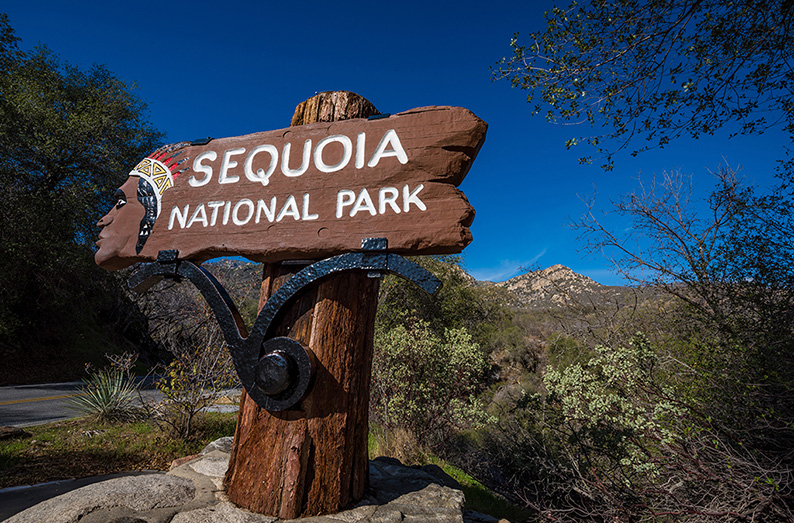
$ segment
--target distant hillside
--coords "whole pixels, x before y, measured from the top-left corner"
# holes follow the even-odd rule
[[[233,299],[243,315],[248,322],[252,321],[256,313],[262,279],[262,268],[261,264],[243,260],[238,260],[226,258],[205,262],[204,267],[216,276]]]
[[[628,287],[602,285],[583,275],[576,273],[567,267],[558,264],[542,270],[532,271],[515,277],[507,281],[493,284],[507,289],[515,296],[516,302],[512,305],[534,309],[540,309],[574,307],[596,307],[609,303],[617,303],[621,304],[634,295],[634,290]]]
[[[507,289],[514,298],[511,306],[532,309],[559,309],[568,308],[574,310],[587,309],[591,310],[606,305],[623,305],[638,298],[651,298],[660,294],[650,289],[641,290],[623,286],[610,286],[602,285],[587,277],[577,273],[565,266],[559,264],[540,270],[532,271],[498,283],[478,281],[458,266],[453,266],[454,270],[461,272],[464,279],[473,285],[484,286],[497,286]],[[238,303],[248,300],[256,302],[259,296],[259,288],[261,280],[261,265],[252,262],[235,260],[226,258],[209,262],[203,265],[217,276]]]

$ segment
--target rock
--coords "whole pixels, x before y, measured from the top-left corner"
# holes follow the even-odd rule
[[[393,522],[436,523],[508,523],[492,517],[474,512],[463,512],[464,496],[457,483],[437,466],[409,467],[392,458],[377,458],[369,463],[370,483],[366,497],[354,508],[335,514],[285,521],[272,517],[251,513],[232,504],[222,491],[222,480],[228,466],[229,454],[218,449],[222,444],[208,446],[203,454],[175,460],[182,463],[166,475],[124,477],[93,484],[46,501],[14,516],[7,521],[11,523],[73,523],[222,523],[389,523]]]
[[[134,511],[145,511],[167,507],[175,507],[183,505],[193,500],[196,490],[192,481],[183,478],[158,474],[118,478],[86,486],[48,500],[15,515],[8,519],[6,523],[73,523],[96,511],[116,507],[124,507]]]
[[[130,513],[124,514],[125,510],[118,508],[119,509],[103,510],[95,512],[80,520],[80,523],[86,522],[89,523],[153,523],[158,521],[158,519],[162,521],[165,518],[144,518],[128,514]]]
[[[421,470],[422,470],[430,474],[439,480],[443,485],[456,490],[461,490],[462,488],[458,481],[457,481],[445,472],[442,468],[437,465],[433,464],[421,466]]]
[[[376,520],[372,519],[379,506],[371,505],[373,506],[364,506],[341,512],[336,514],[332,514],[324,516],[317,516],[284,521],[279,521],[279,523],[369,523]]]
[[[462,515],[465,498],[462,492],[444,485],[442,481],[427,471],[402,465],[399,461],[393,458],[380,457],[370,461],[370,485],[368,493],[371,500],[380,505],[368,520],[361,520],[370,522],[411,521],[427,523],[463,523]],[[455,481],[447,476],[448,481]]]
[[[278,520],[275,518],[252,513],[237,507],[230,502],[226,501],[207,507],[179,513],[172,519],[171,523],[272,523]]]
[[[370,486],[369,490],[381,504],[388,503],[405,494],[421,490],[431,484],[438,484],[442,482],[433,475],[423,470],[404,466],[397,458],[379,457],[370,461]]]
[[[228,467],[229,461],[229,455],[220,453],[219,451],[213,451],[212,453],[188,464],[188,466],[198,473],[213,478],[223,478]]]
[[[203,455],[216,450],[226,453],[230,453],[233,445],[233,436],[226,436],[218,439],[208,444],[199,454]]]
[[[22,429],[17,427],[5,426],[0,426],[0,440],[13,439],[22,439],[27,438],[32,436],[32,434],[27,432]]]
[[[454,490],[444,486],[432,483],[422,489],[404,494],[389,504],[393,506],[413,507],[450,510],[462,513],[462,509],[465,502],[464,494],[458,490]]]
[[[481,513],[474,511],[468,510],[464,512],[463,517],[464,523],[509,523],[509,521],[505,519],[499,519],[489,515]]]
[[[463,523],[462,511],[465,500],[463,493],[434,483],[418,491],[411,492],[403,495],[378,510],[398,511],[403,517],[399,521],[413,521],[425,523]]]
[[[368,523],[398,523],[404,520],[403,514],[399,510],[386,506],[382,506],[377,508],[371,519],[368,520]]]
[[[191,455],[180,458],[174,459],[171,463],[169,467],[169,471],[174,470],[174,469],[183,465],[186,463],[199,457],[202,454],[194,454],[196,455]]]
[[[338,514],[330,515],[327,518],[334,522],[356,523],[372,521],[372,517],[378,508],[376,505],[368,505],[355,508],[351,510],[348,510]]]

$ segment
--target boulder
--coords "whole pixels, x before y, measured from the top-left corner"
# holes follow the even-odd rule
[[[196,490],[193,482],[184,478],[159,474],[124,477],[92,484],[72,491],[43,502],[13,516],[5,522],[10,523],[74,523],[97,511],[112,509],[119,507],[135,512],[149,511],[154,509],[178,507],[186,504],[193,500]],[[115,519],[128,516],[120,514]]]

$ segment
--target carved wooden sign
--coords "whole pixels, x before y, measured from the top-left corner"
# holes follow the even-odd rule
[[[484,141],[487,125],[468,110],[457,107],[423,107],[385,117],[319,123],[229,138],[173,144],[159,149],[137,164],[117,193],[117,203],[101,221],[96,262],[105,269],[118,270],[139,261],[153,261],[160,250],[179,250],[179,258],[200,261],[219,256],[240,255],[255,261],[273,262],[282,260],[322,258],[359,249],[364,237],[387,237],[390,251],[405,254],[459,253],[471,240],[469,228],[475,212],[458,188]]]

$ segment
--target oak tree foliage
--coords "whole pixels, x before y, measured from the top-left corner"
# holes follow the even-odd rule
[[[663,173],[610,203],[614,226],[591,203],[578,227],[590,252],[606,254],[617,270],[636,286],[665,290],[669,298],[658,307],[655,328],[671,327],[667,333],[655,332],[658,345],[602,349],[585,364],[574,363],[546,373],[546,394],[533,404],[543,415],[519,407],[512,423],[524,431],[531,453],[510,445],[503,463],[526,462],[517,473],[529,478],[554,477],[553,484],[577,494],[549,499],[537,488],[523,490],[527,503],[564,521],[573,512],[613,520],[655,520],[663,516],[694,521],[739,520],[788,521],[792,516],[794,397],[792,393],[794,342],[793,188],[794,162],[784,161],[774,188],[766,189],[745,184],[733,169],[722,167],[715,174],[715,185],[705,201],[696,199],[691,178],[679,173]],[[592,136],[567,141],[568,148],[583,140],[596,148],[610,171],[617,153],[626,150],[634,154],[683,138],[696,138],[725,129],[731,136],[780,129],[794,137],[792,46],[794,2],[755,0],[586,0],[548,11],[545,30],[511,40],[513,55],[500,61],[493,76],[526,91],[536,113],[543,112],[549,121],[565,124],[586,123],[601,130]],[[648,375],[617,374],[638,347],[658,362]],[[565,483],[573,474],[554,475],[548,460],[571,469],[581,482],[578,486]],[[642,365],[624,368],[634,373]]]
[[[98,333],[111,322],[120,330],[129,329],[134,312],[125,296],[118,291],[112,275],[98,269],[93,262],[93,244],[97,234],[96,222],[110,207],[113,190],[122,183],[131,165],[159,144],[162,136],[148,123],[145,104],[132,92],[132,88],[102,65],[82,69],[62,62],[55,54],[44,46],[23,52],[6,15],[0,13],[0,195],[0,348],[24,354],[34,347],[83,345],[80,351],[109,333]]]
[[[604,133],[582,138],[605,156],[607,170],[613,167],[613,154],[629,146],[632,139],[646,140],[631,145],[633,154],[654,147],[662,147],[677,137],[709,135],[726,125],[732,134],[760,133],[775,125],[794,133],[794,115],[792,55],[794,48],[794,2],[787,0],[586,0],[547,11],[545,29],[526,36],[516,33],[511,41],[512,55],[499,61],[493,72],[494,79],[504,79],[526,92],[535,114],[543,112],[549,121],[567,124],[587,122],[602,129]],[[581,141],[574,137],[565,144],[569,147]],[[590,162],[591,156],[584,156],[579,161]]]
[[[428,322],[418,319],[388,330],[378,329],[375,336],[375,355],[373,366],[371,410],[375,420],[389,430],[404,428],[425,446],[438,448],[456,430],[485,420],[482,404],[475,398],[488,368],[487,358],[465,328],[445,329],[442,335],[436,335]]]

